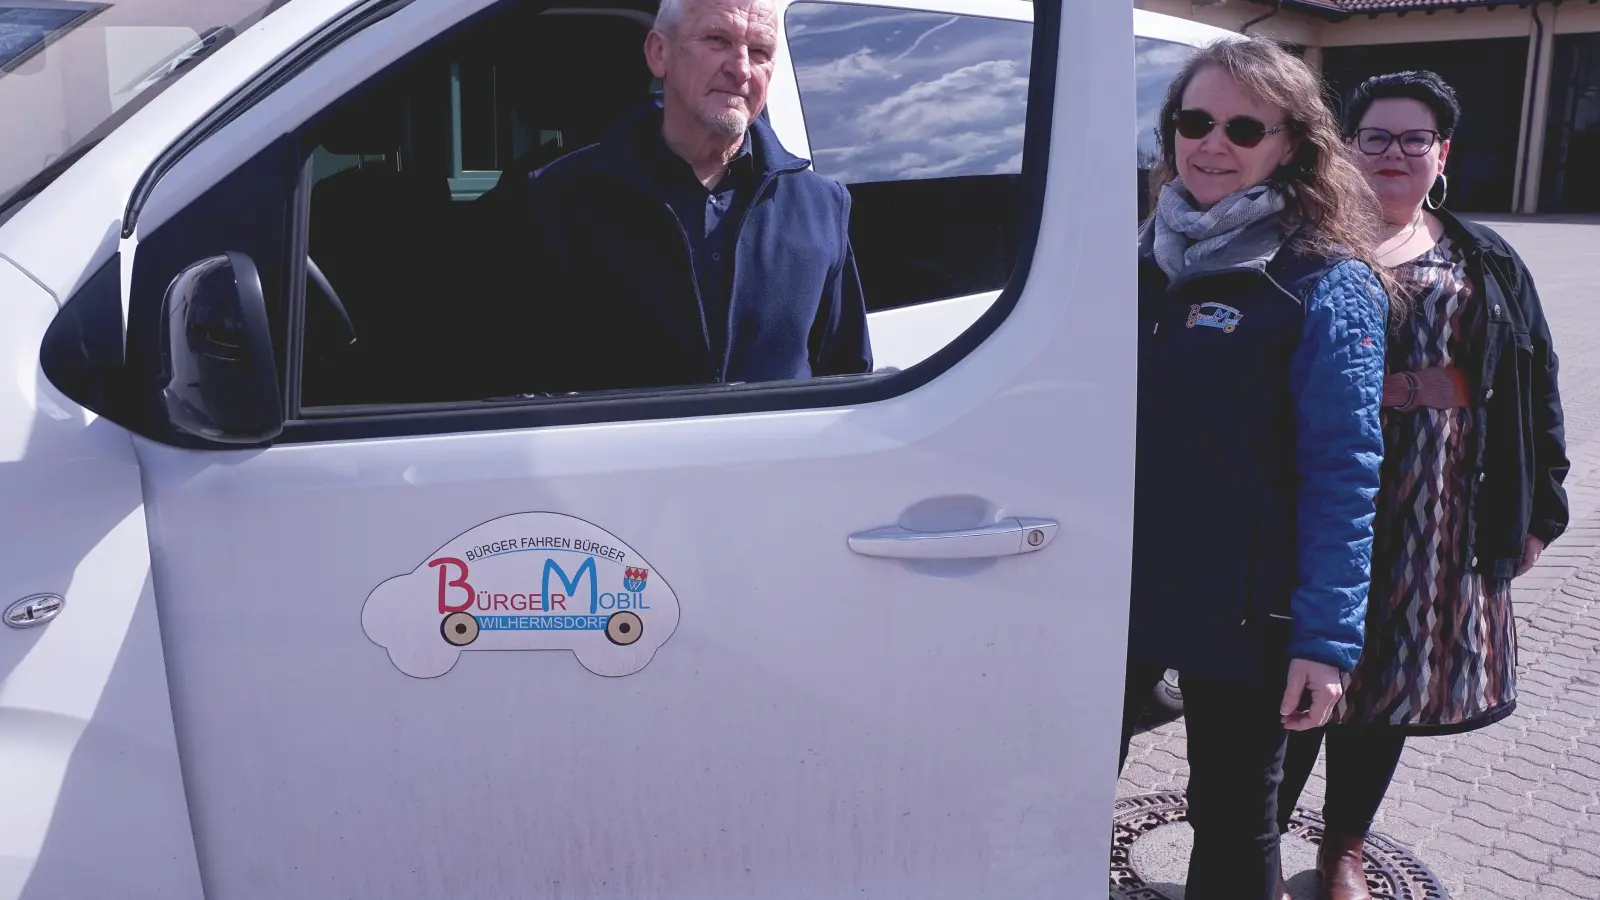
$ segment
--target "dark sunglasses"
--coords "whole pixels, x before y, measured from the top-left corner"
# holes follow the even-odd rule
[[[1228,120],[1224,125],[1224,133],[1231,143],[1246,149],[1255,147],[1268,136],[1288,129],[1288,124],[1269,127],[1259,120],[1244,115]],[[1201,139],[1211,132],[1218,122],[1209,114],[1202,110],[1185,109],[1175,113],[1173,117],[1177,132],[1185,138],[1192,140]]]
[[[1392,144],[1398,141],[1403,154],[1412,157],[1424,157],[1442,136],[1439,132],[1426,129],[1414,129],[1405,131],[1397,135],[1384,129],[1376,128],[1359,128],[1354,135],[1354,141],[1358,149],[1363,153],[1370,156],[1379,156],[1386,152]]]

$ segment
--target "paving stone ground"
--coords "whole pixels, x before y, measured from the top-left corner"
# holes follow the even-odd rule
[[[1466,735],[1412,739],[1374,829],[1409,847],[1442,879],[1453,900],[1597,900],[1600,896],[1600,218],[1570,219],[1478,217],[1505,236],[1533,271],[1553,332],[1573,469],[1567,481],[1574,517],[1567,533],[1548,549],[1537,568],[1513,584],[1519,640],[1517,712],[1503,722]],[[1118,796],[1181,788],[1188,774],[1182,719],[1138,735],[1119,786]],[[1320,810],[1324,785],[1320,764],[1301,806]]]

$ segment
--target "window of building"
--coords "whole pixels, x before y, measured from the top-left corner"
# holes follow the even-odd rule
[[[853,197],[851,233],[869,311],[1002,290],[1017,258],[1020,178],[1033,28],[1030,22],[911,11],[803,0],[788,8],[786,27],[815,169],[848,185]]]
[[[1558,35],[1554,40],[1554,48],[1539,208],[1539,212],[1600,212],[1600,172],[1594,161],[1600,158],[1600,33]]]
[[[497,89],[495,60],[479,59],[461,59],[450,66],[452,127],[451,132],[451,186],[453,190],[481,193],[492,187],[510,156],[509,109],[504,109]]]

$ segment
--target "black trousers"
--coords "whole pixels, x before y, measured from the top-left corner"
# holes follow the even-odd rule
[[[1283,685],[1240,685],[1209,680],[1180,673],[1191,775],[1187,789],[1188,819],[1194,834],[1185,895],[1190,900],[1276,900],[1280,868],[1277,805],[1287,739],[1279,711]],[[1164,668],[1130,664],[1127,674],[1119,771],[1143,705],[1165,672]]]
[[[1334,727],[1293,733],[1288,737],[1283,780],[1277,800],[1279,829],[1287,832],[1290,817],[1313,770],[1322,746],[1326,743],[1326,795],[1322,812],[1328,832],[1351,837],[1366,837],[1395,772],[1404,747],[1405,736],[1396,729],[1361,727]]]

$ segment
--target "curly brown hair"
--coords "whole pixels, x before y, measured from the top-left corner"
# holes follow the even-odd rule
[[[1397,286],[1387,271],[1377,262],[1374,235],[1379,222],[1379,207],[1374,192],[1349,155],[1338,120],[1328,105],[1322,80],[1310,67],[1272,40],[1253,36],[1223,38],[1197,50],[1169,86],[1160,113],[1160,159],[1150,173],[1151,198],[1178,175],[1175,157],[1175,118],[1191,80],[1206,66],[1215,66],[1225,72],[1247,93],[1283,111],[1296,150],[1288,163],[1278,168],[1270,180],[1284,190],[1291,224],[1310,226],[1300,231],[1300,240],[1307,249],[1326,256],[1355,258],[1371,266],[1391,298],[1391,313],[1396,315]]]

